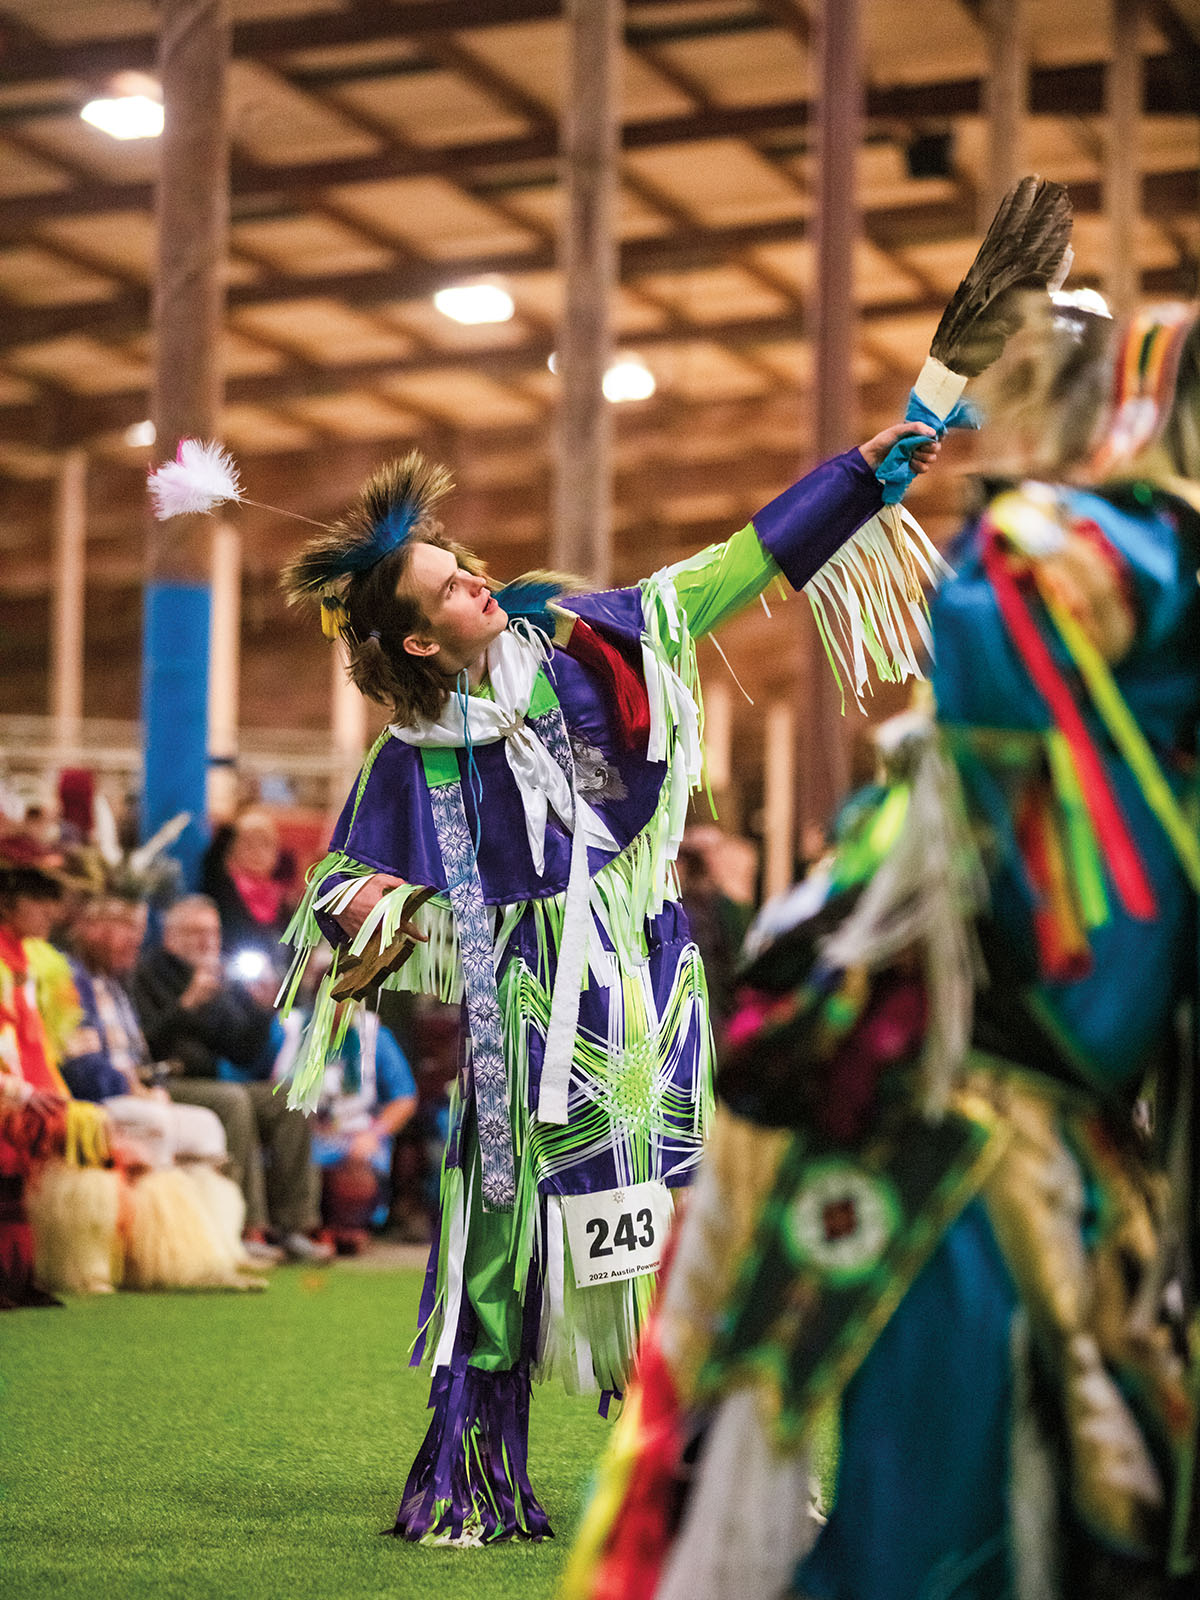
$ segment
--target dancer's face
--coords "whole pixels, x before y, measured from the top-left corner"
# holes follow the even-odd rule
[[[404,638],[404,649],[414,656],[431,657],[438,668],[450,677],[478,662],[489,644],[506,628],[508,617],[491,595],[487,580],[462,568],[453,552],[423,541],[413,547],[403,582],[404,589],[418,601],[429,626]]]

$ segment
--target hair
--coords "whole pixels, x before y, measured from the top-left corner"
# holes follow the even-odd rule
[[[344,611],[341,634],[348,650],[348,675],[363,694],[389,708],[401,725],[438,717],[450,693],[450,684],[431,658],[416,657],[404,649],[404,639],[431,626],[417,598],[405,586],[414,543],[430,543],[453,554],[462,568],[482,577],[486,566],[477,556],[445,537],[432,509],[451,487],[450,472],[413,451],[401,460],[390,462],[373,474],[342,517],[310,542],[283,572],[281,581],[291,603],[322,601]]]
[[[1022,324],[992,367],[980,379],[974,392],[983,410],[985,425],[981,465],[988,474],[1059,479],[1080,473],[1089,462],[1108,403],[1115,342],[1114,322],[1100,311],[1082,307],[1056,308],[1043,292],[1026,296]]]
[[[19,865],[0,865],[0,903],[10,910],[17,899],[22,898],[51,902],[58,902],[64,898],[64,887],[59,880],[31,866]]]
[[[144,899],[133,899],[123,894],[106,889],[90,895],[81,902],[75,912],[73,923],[78,924],[103,919],[140,909],[145,903]]]
[[[366,572],[352,576],[343,594],[347,614],[346,639],[349,676],[363,694],[389,708],[400,726],[437,718],[449,697],[452,686],[434,657],[415,656],[404,648],[405,639],[432,626],[415,594],[407,584],[413,548],[419,542],[433,545],[452,554],[462,569],[481,576],[487,571],[481,558],[444,536],[439,525],[433,525],[418,538],[409,539]]]
[[[210,896],[201,894],[188,894],[173,903],[166,911],[163,918],[163,932],[167,934],[178,921],[182,913],[201,907],[219,915],[217,904]]]

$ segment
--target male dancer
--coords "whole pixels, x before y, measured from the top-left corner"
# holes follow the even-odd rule
[[[582,595],[553,582],[518,584],[494,595],[479,560],[444,537],[432,514],[449,478],[415,454],[376,475],[339,526],[311,543],[284,576],[293,599],[320,599],[326,630],[345,640],[353,682],[392,711],[394,720],[373,748],[288,935],[298,947],[289,1000],[308,952],[324,932],[340,953],[320,992],[292,1100],[311,1104],[347,997],[372,996],[382,983],[465,1000],[466,1045],[443,1174],[441,1233],[432,1250],[421,1314],[421,1343],[433,1355],[432,1422],[405,1487],[394,1531],[399,1537],[467,1543],[549,1535],[549,1522],[529,1483],[526,1464],[530,1374],[560,1373],[569,1389],[624,1390],[678,1187],[689,1182],[702,1145],[710,1106],[711,1044],[703,971],[679,902],[674,863],[690,793],[702,776],[696,642],[782,576],[799,589],[830,562],[851,634],[881,597],[893,616],[913,600],[887,588],[911,572],[904,534],[858,531],[882,506],[875,470],[902,436],[924,472],[938,450],[932,428],[905,423],[816,468],[729,539],[630,588]]]

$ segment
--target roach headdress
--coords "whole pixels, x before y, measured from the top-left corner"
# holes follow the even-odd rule
[[[320,598],[323,610],[322,620],[326,633],[339,634],[345,621],[344,596],[348,581],[370,569],[410,539],[434,530],[433,508],[452,486],[450,471],[414,450],[399,460],[386,464],[367,481],[355,502],[337,522],[313,537],[283,573],[281,582],[291,604]]]

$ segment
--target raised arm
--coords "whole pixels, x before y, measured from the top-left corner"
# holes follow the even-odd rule
[[[693,638],[711,632],[757,597],[774,577],[782,576],[796,589],[802,588],[860,527],[881,509],[884,493],[874,471],[899,439],[919,434],[925,440],[912,453],[913,468],[921,474],[933,464],[940,446],[932,429],[912,422],[894,425],[860,446],[819,465],[778,496],[731,538],[663,570],[656,578],[669,580]]]

